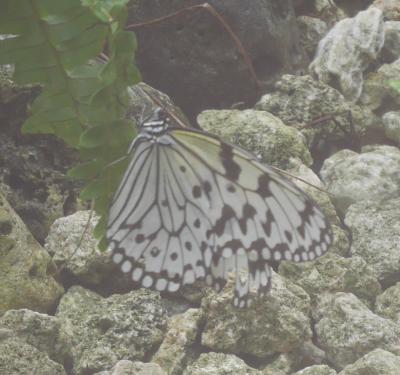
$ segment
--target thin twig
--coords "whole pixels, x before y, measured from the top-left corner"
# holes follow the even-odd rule
[[[349,110],[345,110],[343,111],[339,111],[335,112],[316,118],[305,124],[301,126],[298,127],[301,129],[305,129],[314,127],[324,122],[329,120],[333,120],[335,116],[339,116],[342,115],[347,114]]]
[[[207,3],[202,3],[204,4],[195,5],[188,7],[182,9],[168,15],[156,18],[155,19],[139,23],[128,25],[126,29],[134,29],[161,23],[165,21],[179,16],[184,13],[198,10],[199,9],[204,9],[212,15],[217,18],[220,23],[233,41],[242,57],[248,69],[253,80],[257,87],[257,89],[261,89],[261,83],[258,78],[251,60],[248,54],[242,44],[240,40],[234,32],[230,26],[218,12],[211,5]]]

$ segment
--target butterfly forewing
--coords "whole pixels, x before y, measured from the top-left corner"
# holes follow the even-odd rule
[[[283,260],[304,261],[311,260],[325,253],[333,239],[325,217],[319,208],[299,189],[288,180],[241,149],[223,142],[214,136],[197,131],[171,128],[161,134],[151,137],[139,136],[131,148],[132,160],[111,205],[107,234],[113,253],[113,258],[136,284],[162,291],[176,292],[182,285],[191,284],[201,277],[218,291],[223,287],[230,275],[235,278],[234,306],[248,306],[250,290],[264,295],[270,287],[271,270],[269,263]]]

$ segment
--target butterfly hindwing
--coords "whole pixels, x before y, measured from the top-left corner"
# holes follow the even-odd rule
[[[131,148],[132,160],[113,201],[110,211],[107,235],[113,250],[113,259],[137,284],[158,290],[174,292],[182,286],[201,278],[218,290],[222,288],[231,274],[236,273],[234,305],[241,307],[248,305],[250,290],[264,295],[270,287],[271,270],[269,262],[285,260],[304,261],[313,259],[326,251],[332,239],[329,227],[320,209],[300,190],[284,177],[261,163],[245,151],[223,142],[216,137],[195,130],[169,129],[155,142],[139,137]]]

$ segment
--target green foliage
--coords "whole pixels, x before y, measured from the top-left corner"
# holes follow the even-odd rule
[[[400,81],[391,81],[390,84],[393,88],[400,92]]]
[[[0,64],[13,64],[15,68],[13,79],[16,83],[23,84],[37,83],[43,86],[41,95],[32,104],[32,116],[23,124],[23,131],[30,133],[44,133],[53,134],[61,138],[71,146],[79,150],[83,163],[69,171],[70,177],[84,179],[87,183],[81,194],[82,199],[95,199],[95,210],[102,216],[96,231],[104,247],[105,222],[111,197],[118,185],[128,160],[124,156],[129,144],[135,135],[133,124],[125,119],[127,104],[127,86],[137,83],[140,79],[140,75],[133,62],[136,43],[135,34],[123,30],[125,22],[127,0],[2,0],[0,7],[0,34],[8,34],[14,36],[0,41]],[[108,58],[106,64],[95,59],[104,51]]]

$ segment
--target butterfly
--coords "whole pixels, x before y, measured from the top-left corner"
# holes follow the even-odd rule
[[[107,228],[107,237],[112,253],[112,258],[136,285],[161,291],[175,292],[185,285],[192,284],[200,278],[219,292],[231,276],[235,284],[233,302],[234,307],[250,306],[252,291],[263,297],[271,287],[271,264],[284,260],[299,262],[312,260],[326,252],[333,239],[329,223],[319,207],[302,191],[285,177],[243,149],[229,144],[209,133],[172,125],[169,115],[158,107],[149,117],[140,123],[140,131],[128,150],[130,163],[114,196],[110,207]]]

